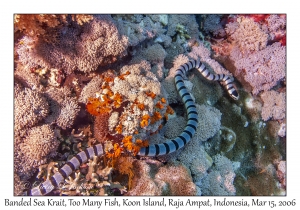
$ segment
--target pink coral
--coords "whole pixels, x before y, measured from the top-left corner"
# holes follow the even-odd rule
[[[271,118],[275,120],[283,119],[285,118],[286,104],[286,94],[284,93],[279,93],[273,90],[269,91],[267,91],[261,94],[261,97],[264,103],[262,109],[262,119],[265,121],[269,120]]]
[[[260,24],[256,23],[253,19],[240,16],[242,17],[237,18],[237,23],[231,23],[227,24],[226,29],[226,31],[233,41],[240,49],[242,52],[247,51],[258,51],[263,49],[266,47],[268,39],[268,34],[267,34],[261,29]]]
[[[256,95],[263,90],[265,91],[270,89],[276,85],[286,76],[286,47],[277,42],[269,46],[262,50],[252,53],[247,56],[243,56],[241,52],[237,49],[232,50],[230,57],[235,63],[236,69],[235,76],[239,77],[243,77],[246,82],[252,87],[252,93]]]

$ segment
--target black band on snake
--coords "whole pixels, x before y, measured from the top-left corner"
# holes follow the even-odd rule
[[[201,74],[208,80],[215,81],[220,81],[225,88],[229,94],[234,100],[238,100],[239,96],[238,93],[233,84],[234,79],[233,78],[223,74],[213,74],[206,69],[205,65],[198,60],[190,60],[190,61],[180,66],[177,70],[175,76],[175,82],[176,88],[178,92],[184,103],[188,117],[186,126],[183,132],[179,136],[172,140],[168,140],[167,142],[159,144],[153,144],[143,148],[139,151],[138,155],[145,156],[158,156],[168,154],[173,152],[185,146],[192,138],[196,131],[198,123],[198,114],[196,109],[196,105],[193,99],[184,84],[184,77],[188,71],[194,68],[198,69]],[[97,144],[96,146],[90,147],[83,151],[79,153],[70,160],[58,171],[49,179],[44,182],[40,185],[30,190],[29,195],[45,195],[51,192],[55,188],[59,187],[60,182],[61,183],[73,172],[83,163],[87,163],[88,159],[91,159],[95,156],[101,156],[104,154],[102,144]]]

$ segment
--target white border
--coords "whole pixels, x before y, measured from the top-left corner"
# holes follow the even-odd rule
[[[188,13],[192,14],[207,13],[234,13],[238,14],[243,13],[287,13],[287,111],[287,168],[288,172],[287,176],[287,196],[279,197],[258,197],[258,199],[269,201],[274,200],[277,202],[280,200],[288,201],[296,198],[299,193],[300,183],[298,173],[300,174],[299,157],[300,148],[299,147],[299,124],[298,120],[299,114],[299,104],[298,99],[299,95],[299,74],[300,70],[299,65],[299,32],[300,22],[299,13],[295,1],[259,0],[244,1],[238,0],[231,1],[219,0],[203,1],[199,0],[185,1],[161,1],[156,0],[144,1],[130,1],[126,0],[120,1],[114,1],[86,0],[82,1],[58,0],[45,1],[37,0],[17,0],[13,1],[1,1],[0,6],[1,14],[0,18],[1,30],[0,34],[1,48],[1,67],[0,65],[1,79],[0,87],[1,93],[1,111],[0,115],[1,131],[5,133],[1,137],[1,162],[0,203],[1,209],[7,209],[4,205],[4,198],[12,200],[20,200],[21,198],[13,196],[13,88],[13,13],[96,13],[137,13],[141,14],[148,13]],[[250,202],[254,197],[227,197],[227,199],[234,200],[239,200],[243,199]],[[209,199],[213,200],[215,197],[198,197],[197,199],[205,200]],[[139,209],[148,207],[123,207],[126,209]],[[174,197],[174,199],[180,199],[185,200],[189,198],[185,197]],[[126,198],[137,200],[143,199],[143,197]],[[233,207],[215,207],[215,209],[224,208],[228,209]],[[97,201],[105,198],[90,198]],[[297,199],[297,206],[300,206],[300,199]],[[83,198],[72,197],[78,201]],[[37,198],[40,200],[45,200],[48,198]],[[65,208],[55,207],[55,209],[61,209]],[[220,199],[223,197],[216,197]],[[94,209],[98,207],[91,207]]]

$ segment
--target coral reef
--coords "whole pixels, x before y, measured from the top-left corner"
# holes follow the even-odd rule
[[[257,51],[265,49],[267,44],[268,38],[268,34],[267,34],[261,29],[259,24],[254,21],[253,19],[244,17],[239,17],[238,19],[237,17],[237,22],[229,23],[226,26],[226,31],[227,33],[233,41],[239,48],[241,52],[253,51]]]
[[[244,58],[238,55],[239,51],[236,49],[232,50],[230,58],[231,57],[235,62],[236,69],[235,76],[241,75],[245,81],[250,85],[252,89],[252,93],[256,95],[261,91],[266,91],[277,85],[279,81],[282,81],[286,74],[286,51],[285,46],[281,46],[280,43],[275,43],[268,46],[265,49],[255,52]]]
[[[200,188],[201,186],[201,192],[205,195],[213,195],[217,196],[224,195],[235,195],[236,191],[235,187],[234,187],[233,183],[235,176],[235,175],[232,164],[230,160],[224,156],[218,155],[217,155],[213,157],[214,163],[215,164],[210,173],[205,177],[201,181]]]
[[[127,195],[190,195],[196,195],[197,189],[196,185],[193,183],[189,172],[185,166],[177,162],[175,163],[168,164],[164,166],[160,162],[153,160],[146,160],[144,161],[135,161],[133,164],[133,169],[138,173],[134,175],[132,186],[132,189],[128,191]]]
[[[40,93],[36,91],[32,90],[28,88],[23,88],[19,83],[15,84],[14,93],[15,99],[14,97],[14,102],[15,110],[14,114],[15,130],[20,130],[26,127],[29,128],[34,126],[38,124],[37,123],[41,121],[47,117],[49,113],[49,106],[45,97]]]
[[[118,56],[123,56],[128,44],[127,38],[119,34],[114,20],[109,15],[96,15],[88,24],[80,25],[76,25],[71,28],[67,26],[63,26],[58,30],[57,41],[53,43],[49,43],[41,38],[24,36],[18,46],[17,52],[19,56],[19,61],[29,69],[36,69],[40,66],[44,68],[55,68],[64,70],[65,73],[69,74],[76,70],[85,72],[94,71],[101,65],[103,66],[115,62]]]
[[[261,94],[261,98],[263,101],[262,114],[262,118],[265,122],[266,121],[271,118],[275,120],[285,119],[286,105],[286,94],[284,93],[279,93],[273,90],[270,91],[267,91]]]
[[[45,97],[46,97],[50,106],[50,110],[51,114],[45,119],[45,122],[51,124],[55,123],[59,126],[64,129],[72,126],[77,115],[80,109],[78,105],[78,103],[75,97],[73,97],[71,92],[68,88],[64,87],[65,88],[52,88],[48,89],[45,93]]]
[[[64,180],[63,187],[54,190],[51,195],[186,195],[222,196],[233,195],[284,195],[286,191],[286,129],[288,125],[286,119],[286,14],[280,14],[223,14],[194,15],[190,14],[133,14],[95,15],[15,14],[14,23],[15,42],[14,49],[14,195],[24,195],[24,183],[49,180],[55,172],[79,152],[96,145],[103,145],[103,156],[95,157],[83,163]],[[181,65],[188,63],[192,59],[199,60],[205,64],[208,74],[223,74],[234,78],[234,88],[239,91],[240,99],[234,102],[222,87],[223,82],[210,81],[196,69],[191,70],[180,80],[195,103],[195,111],[198,115],[196,133],[187,144],[173,153],[152,158],[139,155],[140,149],[153,144],[165,144],[177,138],[185,129],[188,117],[186,102],[179,95],[174,81],[176,72]],[[185,65],[180,71],[187,70]]]
[[[220,130],[221,123],[220,122],[222,113],[217,109],[216,108],[203,105],[196,105],[198,114],[199,114],[198,120],[199,122],[195,136],[195,138],[201,141],[205,141],[214,136],[218,130]]]

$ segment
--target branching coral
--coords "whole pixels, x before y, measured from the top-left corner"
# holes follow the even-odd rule
[[[117,189],[120,195],[125,193],[128,190],[118,182],[112,181],[112,175],[113,169],[110,167],[103,167],[98,157],[94,157],[93,160],[89,160],[88,167],[88,171],[85,175],[79,172],[77,174],[76,172],[72,175],[65,179],[65,183],[63,186],[61,194],[66,195],[114,195],[114,191]]]

